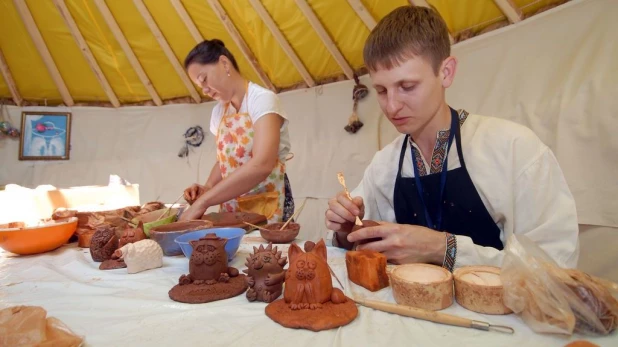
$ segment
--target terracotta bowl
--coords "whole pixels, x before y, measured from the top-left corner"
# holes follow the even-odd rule
[[[56,221],[50,221],[44,225],[29,227],[6,228],[0,229],[0,247],[9,252],[22,255],[27,255],[41,253],[53,250],[65,244],[73,234],[77,227],[78,221],[77,217],[72,217],[68,219]]]
[[[175,256],[184,254],[179,244],[174,241],[177,237],[186,233],[201,230],[209,229],[213,227],[212,222],[203,220],[193,220],[189,221],[177,222],[155,227],[150,230],[150,238],[156,241],[162,248],[164,255],[169,256]]]
[[[288,223],[285,229],[281,230],[280,229],[285,223],[279,222],[281,223],[275,223],[267,224],[264,228],[268,230],[260,229],[260,233],[263,238],[268,241],[275,243],[289,243],[293,241],[298,236],[300,229],[300,224],[292,222]]]
[[[163,209],[157,210],[140,215],[132,219],[132,223],[138,224],[140,221],[144,223],[144,232],[147,237],[151,237],[150,235],[150,231],[152,228],[172,223],[177,220],[178,213],[178,209],[174,208],[169,209],[165,208]],[[168,211],[160,220],[159,217],[167,211]]]
[[[266,216],[254,213],[244,212],[211,212],[213,213],[204,214],[201,219],[213,222],[214,227],[240,228],[245,229],[248,234],[256,228],[243,223],[247,222],[258,226],[262,226],[266,224],[267,220]]]

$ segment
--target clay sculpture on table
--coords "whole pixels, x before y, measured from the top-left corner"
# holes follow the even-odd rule
[[[119,241],[119,248],[120,248],[127,244],[132,243],[138,242],[147,238],[143,230],[143,222],[140,221],[137,227],[133,228],[129,226],[123,232],[121,237]]]
[[[254,253],[248,256],[245,265],[249,268],[242,271],[248,274],[247,280],[249,287],[245,295],[249,301],[260,301],[270,303],[279,297],[282,293],[283,284],[285,277],[285,272],[284,268],[287,263],[287,257],[281,256],[282,252],[277,250],[276,245],[273,249],[271,242],[265,249],[261,244],[259,248],[254,247]]]
[[[113,227],[107,226],[100,226],[95,232],[92,237],[90,247],[90,251],[92,258],[95,262],[102,262],[108,259],[111,259],[111,257],[114,252],[118,247],[118,238]]]
[[[128,226],[122,233],[120,238],[118,242],[118,249],[119,249],[126,245],[131,243],[135,243],[147,238],[143,230],[143,224],[141,221],[138,226],[135,228]],[[109,270],[123,268],[128,267],[121,257],[116,256],[115,258],[112,254],[111,258],[103,261],[99,268],[101,270]]]
[[[193,250],[189,262],[189,275],[181,275],[178,285],[174,286],[169,292],[170,298],[176,301],[187,303],[203,303],[230,298],[238,295],[244,292],[248,286],[244,275],[239,273],[237,269],[232,267],[228,267],[228,262],[227,255],[225,251],[226,238],[221,238],[211,233],[197,240],[189,241]]]
[[[370,250],[361,250],[359,251],[350,251],[346,252],[346,265],[348,277],[352,282],[365,288],[373,292],[377,291],[389,286],[389,279],[386,270],[387,257],[381,253]]]
[[[274,301],[266,306],[266,315],[276,322],[288,328],[300,328],[318,331],[339,327],[348,324],[358,316],[358,310],[354,302],[345,296],[340,289],[332,287],[332,281],[327,262],[327,251],[323,238],[313,247],[305,247],[311,251],[305,252],[294,243],[290,247],[288,253],[290,264],[285,276],[284,298]]]
[[[147,270],[161,267],[162,263],[163,253],[161,248],[155,240],[143,239],[134,243],[128,243],[116,250],[112,256],[113,259],[125,262],[129,275]]]

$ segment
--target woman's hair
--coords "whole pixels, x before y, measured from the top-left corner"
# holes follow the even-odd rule
[[[221,40],[215,39],[210,40],[205,40],[194,47],[189,53],[185,59],[184,64],[186,70],[192,63],[198,63],[203,65],[216,63],[222,55],[227,57],[231,62],[235,70],[239,71],[237,63],[234,57]]]

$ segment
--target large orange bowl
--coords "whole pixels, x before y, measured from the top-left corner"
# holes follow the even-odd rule
[[[75,216],[66,220],[56,221],[51,221],[43,225],[30,227],[18,228],[10,228],[0,229],[0,248],[13,253],[23,255],[27,255],[41,253],[53,250],[63,245],[68,241],[77,228],[78,220]]]

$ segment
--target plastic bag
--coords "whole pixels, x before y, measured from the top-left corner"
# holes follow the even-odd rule
[[[53,347],[75,347],[80,346],[83,342],[83,338],[74,334],[66,325],[56,318],[50,317],[46,318],[47,312],[43,308],[35,306],[15,306],[0,310],[0,346],[20,346]]]
[[[615,330],[618,324],[618,285],[609,281],[594,277],[578,270],[561,268],[538,246],[526,237],[513,235],[508,241],[502,266],[501,277],[504,288],[504,304],[520,316],[525,323],[537,333],[553,333],[570,335],[574,332],[589,335],[606,335]]]

